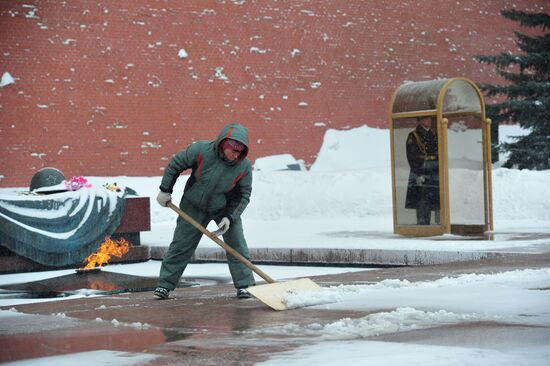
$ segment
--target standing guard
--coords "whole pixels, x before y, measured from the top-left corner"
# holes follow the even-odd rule
[[[416,209],[417,225],[430,225],[431,217],[431,212],[435,210],[435,223],[439,225],[440,219],[440,208],[438,164],[438,147],[437,132],[433,130],[432,123],[433,118],[429,116],[416,117],[418,124],[414,130],[409,133],[406,142],[406,152],[410,170],[408,181],[405,207],[411,209]]]

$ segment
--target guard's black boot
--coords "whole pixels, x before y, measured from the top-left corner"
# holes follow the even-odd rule
[[[237,297],[240,298],[246,299],[247,298],[251,298],[251,294],[247,291],[246,287],[242,287],[237,289]]]
[[[170,291],[167,289],[163,287],[157,287],[154,291],[154,295],[157,296],[158,299],[163,300],[168,298],[169,296]]]

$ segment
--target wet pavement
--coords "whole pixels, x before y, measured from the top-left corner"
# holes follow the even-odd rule
[[[150,292],[128,292],[104,296],[26,304],[1,308],[5,310],[12,309],[24,314],[5,315],[0,318],[0,362],[103,349],[141,353],[156,355],[156,359],[143,361],[142,365],[249,365],[265,360],[275,354],[318,341],[314,338],[266,334],[260,331],[267,327],[291,324],[301,325],[330,323],[343,318],[362,318],[370,312],[303,308],[277,312],[255,299],[237,299],[232,284],[214,284],[210,286],[177,288],[168,301],[155,300]],[[506,349],[550,344],[550,328],[494,322],[472,322],[370,337],[366,339],[392,342]],[[491,273],[521,269],[550,268],[550,253],[492,257],[482,260],[426,266],[402,267],[311,277],[315,282],[323,285],[376,283],[385,279],[406,279],[411,282],[432,280],[469,273]],[[394,310],[379,309],[374,312]]]
[[[88,294],[105,295],[127,292],[153,291],[158,283],[158,278],[137,276],[103,271],[96,269],[85,271],[76,270],[74,274],[65,275],[37,281],[0,286],[0,299],[7,298],[45,298],[64,297],[72,295],[84,289],[88,290]],[[216,280],[203,280],[198,282],[181,281],[178,285],[180,288],[204,285],[216,284]]]

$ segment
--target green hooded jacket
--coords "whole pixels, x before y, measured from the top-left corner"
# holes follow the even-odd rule
[[[216,218],[227,217],[232,221],[238,219],[249,203],[252,187],[252,172],[250,160],[247,159],[249,142],[248,141],[248,131],[245,126],[235,123],[228,123],[222,130],[216,140],[212,141],[201,140],[193,143],[175,155],[166,168],[159,189],[164,192],[172,193],[174,185],[178,177],[184,170],[192,169],[191,175],[186,183],[183,198],[202,211],[206,212]],[[230,138],[244,144],[246,148],[241,153],[238,159],[232,162],[226,160],[219,146],[225,138]]]

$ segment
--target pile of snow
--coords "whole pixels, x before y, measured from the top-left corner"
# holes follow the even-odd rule
[[[361,171],[365,170],[376,171],[386,174],[390,174],[391,161],[390,146],[390,135],[388,129],[382,129],[372,128],[365,125],[361,127],[343,131],[331,129],[327,130],[318,156],[311,168],[312,172],[330,172]]]
[[[390,139],[389,130],[364,126],[344,131],[327,130],[319,155],[309,171],[291,172],[286,171],[274,172],[261,170],[254,173],[253,194],[250,205],[245,212],[245,217],[258,220],[276,220],[286,218],[306,218],[310,219],[334,217],[348,218],[387,217],[391,222],[392,208]],[[550,190],[544,188],[550,186],[550,171],[533,171],[496,168],[493,172],[493,208],[495,221],[528,220],[550,222]],[[517,126],[501,126],[500,131],[501,141],[510,141],[510,136],[519,135],[526,132]]]
[[[361,318],[344,318],[332,323],[323,325],[316,323],[300,326],[292,323],[287,325],[270,327],[253,333],[258,333],[294,336],[319,337],[323,340],[344,340],[365,338],[387,334],[422,329],[449,324],[462,323],[466,321],[495,320],[494,318],[490,319],[473,314],[457,314],[443,310],[435,311],[431,312],[423,311],[408,307],[398,308],[394,311],[371,314]]]
[[[305,170],[305,164],[303,160],[297,160],[290,154],[280,154],[276,155],[258,158],[256,159],[253,167],[255,171],[269,171],[292,170]]]

